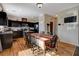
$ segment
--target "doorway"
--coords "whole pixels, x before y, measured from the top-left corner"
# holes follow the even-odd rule
[[[50,22],[50,34],[53,35],[53,22]]]

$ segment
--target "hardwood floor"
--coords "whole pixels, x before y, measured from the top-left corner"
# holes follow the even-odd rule
[[[1,56],[8,56],[6,55],[10,56],[8,55],[12,56],[10,55],[14,56],[12,55],[16,56],[18,53],[20,51],[24,49],[25,49],[25,40],[22,38],[18,38],[15,42],[14,40],[12,47],[1,52],[0,53]]]
[[[14,40],[12,47],[3,51],[0,52],[0,56],[18,56],[18,52],[25,50],[29,49],[28,48],[28,45],[24,44],[26,43],[24,39],[25,38],[18,38],[15,42]],[[73,55],[75,50],[75,46],[62,42],[59,42],[58,45],[58,51],[56,53],[57,55],[62,56],[72,56]],[[23,53],[25,53],[24,51]],[[28,51],[27,53],[29,53]]]
[[[58,54],[61,56],[73,56],[75,51],[75,49],[76,47],[70,44],[65,43],[63,42],[59,42],[58,47],[57,55]]]

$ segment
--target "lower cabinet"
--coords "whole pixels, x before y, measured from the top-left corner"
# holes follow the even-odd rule
[[[0,36],[2,48],[2,50],[9,48],[12,46],[13,37],[12,34],[4,34],[0,35]]]
[[[13,31],[13,38],[16,38],[23,37],[23,31]]]

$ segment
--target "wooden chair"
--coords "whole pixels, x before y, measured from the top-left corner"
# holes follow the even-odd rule
[[[58,38],[57,35],[54,35],[50,41],[46,43],[46,49],[49,50],[55,49],[56,52],[57,50],[57,42]]]

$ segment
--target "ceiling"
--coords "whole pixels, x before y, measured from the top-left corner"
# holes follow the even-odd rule
[[[27,16],[25,17],[29,16],[27,17],[32,16],[39,16],[40,14],[44,14],[53,15],[51,16],[55,15],[61,11],[62,11],[66,9],[74,7],[79,5],[78,3],[44,3],[42,8],[38,8],[35,3],[6,3],[2,4],[5,11],[9,14],[15,15],[19,17],[23,17]]]

